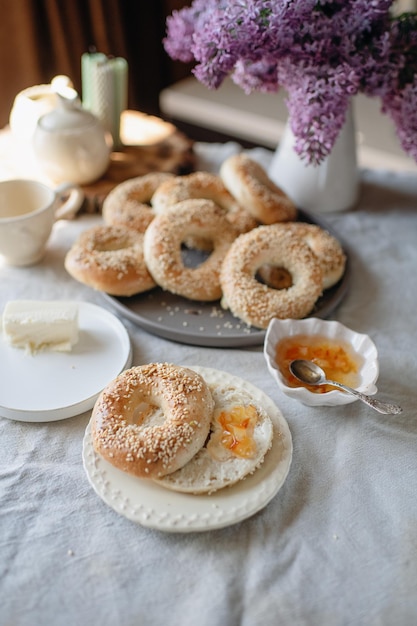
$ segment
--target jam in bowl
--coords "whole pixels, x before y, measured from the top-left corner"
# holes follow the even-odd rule
[[[311,406],[331,406],[353,402],[356,398],[331,386],[311,386],[303,384],[292,375],[289,369],[289,362],[298,359],[311,360],[319,365],[326,373],[327,378],[338,381],[369,395],[375,394],[377,390],[376,383],[379,372],[377,349],[370,336],[353,331],[337,321],[314,318],[308,318],[300,320],[284,319],[273,319],[270,323],[265,337],[264,354],[269,371],[284,394]]]

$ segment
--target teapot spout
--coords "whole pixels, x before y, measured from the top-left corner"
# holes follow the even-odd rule
[[[58,99],[58,103],[62,106],[71,107],[76,104],[81,106],[80,100],[77,91],[74,89],[73,84],[70,78],[64,75],[58,75],[52,79],[51,84],[51,88],[53,92],[57,95]]]

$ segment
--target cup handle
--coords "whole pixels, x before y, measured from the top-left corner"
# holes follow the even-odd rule
[[[57,197],[57,206],[55,212],[55,219],[70,219],[74,218],[84,202],[84,193],[80,187],[74,183],[64,183],[55,188],[55,192]]]

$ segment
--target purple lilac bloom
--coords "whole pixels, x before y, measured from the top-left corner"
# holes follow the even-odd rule
[[[417,76],[412,83],[408,84],[399,94],[390,96],[389,98],[383,99],[383,111],[387,113],[392,119],[397,128],[397,133],[402,147],[409,155],[417,161],[417,143],[416,139],[417,133],[417,110],[416,106],[417,98]]]
[[[382,111],[391,116],[404,149],[417,160],[417,132],[416,123],[417,99],[416,76],[417,62],[417,17],[409,13],[393,20],[391,12],[393,0],[194,0],[190,6],[175,12],[167,20],[167,35],[164,41],[165,49],[172,58],[195,63],[193,71],[198,80],[211,89],[217,89],[228,76],[247,93],[255,91],[275,92],[281,87],[286,91],[290,123],[296,138],[296,151],[310,163],[320,163],[331,151],[342,127],[351,97],[358,93],[381,98]]]

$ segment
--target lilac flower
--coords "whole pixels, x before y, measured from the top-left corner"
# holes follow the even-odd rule
[[[165,49],[172,58],[187,62],[195,61],[193,72],[198,79],[210,89],[217,89],[228,76],[247,93],[254,91],[274,92],[282,87],[286,92],[290,123],[296,138],[296,151],[310,163],[320,163],[331,151],[342,127],[351,97],[358,93],[380,98],[383,112],[391,116],[405,151],[417,159],[417,79],[417,16],[411,13],[393,19],[391,12],[393,0],[194,0],[190,6],[175,12],[167,20],[167,35],[164,41]]]

